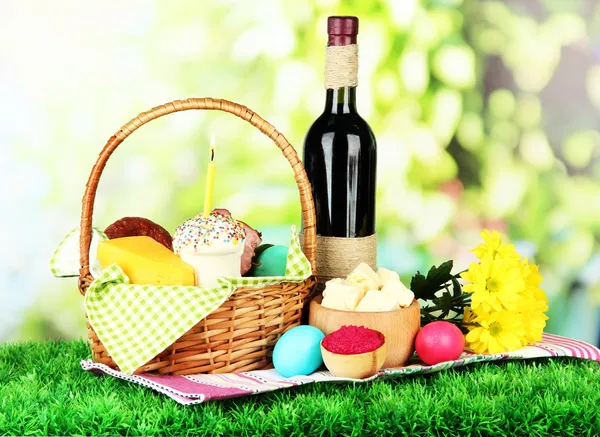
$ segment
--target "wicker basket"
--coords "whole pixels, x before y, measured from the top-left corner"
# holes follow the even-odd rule
[[[192,328],[165,350],[136,370],[136,373],[155,372],[162,374],[182,375],[198,373],[223,373],[247,371],[271,367],[272,347],[285,331],[300,324],[301,316],[316,285],[315,270],[316,244],[315,211],[310,185],[303,166],[294,148],[272,125],[244,106],[226,100],[206,98],[191,98],[186,100],[179,100],[159,106],[140,114],[125,125],[111,137],[101,152],[92,170],[85,190],[81,220],[80,259],[80,272],[79,289],[83,295],[93,280],[89,268],[89,251],[91,240],[93,206],[100,177],[108,159],[116,148],[136,129],[152,120],[171,113],[193,109],[225,111],[247,121],[266,135],[280,148],[292,167],[300,195],[304,231],[303,250],[313,268],[313,276],[301,283],[286,283],[260,288],[240,288],[220,307]],[[91,326],[87,324],[93,359],[114,368],[118,368]]]

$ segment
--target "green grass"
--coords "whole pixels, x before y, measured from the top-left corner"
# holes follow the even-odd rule
[[[79,360],[89,358],[88,345],[82,341],[8,344],[0,347],[0,435],[207,435],[357,435],[600,435],[600,367],[597,363],[572,359],[559,359],[479,364],[429,375],[418,375],[361,385],[314,384],[252,397],[185,407],[151,390],[109,377],[100,377],[80,370]]]

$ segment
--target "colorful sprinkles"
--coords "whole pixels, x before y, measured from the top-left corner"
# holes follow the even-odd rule
[[[173,238],[173,250],[178,255],[182,248],[190,246],[196,250],[200,247],[212,246],[214,242],[229,243],[234,246],[245,243],[245,230],[241,224],[233,218],[216,212],[214,212],[206,217],[201,213],[194,217],[187,220],[178,227]]]

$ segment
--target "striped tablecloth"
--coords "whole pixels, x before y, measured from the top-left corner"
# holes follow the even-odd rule
[[[356,380],[334,377],[327,371],[318,371],[308,376],[284,378],[274,370],[264,370],[230,374],[174,376],[164,376],[145,374],[131,376],[114,370],[105,365],[88,360],[80,361],[84,370],[112,376],[144,386],[166,395],[180,404],[187,405],[199,404],[211,400],[220,400],[257,394],[317,382],[365,382],[377,379],[395,378],[403,375],[434,372],[484,361],[512,360],[551,357],[571,357],[600,361],[600,350],[594,346],[584,342],[550,334],[544,334],[541,342],[510,353],[483,355],[466,352],[457,360],[428,366],[418,361],[411,361],[406,367],[383,370],[373,377],[363,380]]]

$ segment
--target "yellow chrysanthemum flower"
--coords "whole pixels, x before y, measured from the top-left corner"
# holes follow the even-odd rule
[[[522,313],[534,312],[538,312],[542,313],[548,311],[548,307],[546,301],[536,298],[534,294],[530,291],[526,291],[521,293],[517,302],[516,307],[516,311]]]
[[[531,264],[526,259],[521,262],[522,268],[522,275],[526,284],[525,288],[520,294],[518,305],[518,311],[521,315],[525,332],[522,342],[523,346],[541,341],[543,331],[546,325],[546,321],[548,317],[545,313],[548,309],[548,300],[544,291],[539,288],[543,278],[539,273],[539,269],[537,265]]]
[[[478,259],[483,260],[484,257],[489,256],[493,259],[500,258],[518,260],[522,257],[516,252],[515,246],[511,244],[504,244],[502,238],[498,231],[494,230],[490,232],[489,230],[485,229],[480,235],[484,240],[486,242],[481,244],[472,250]]]
[[[465,306],[463,314],[463,321],[466,325],[466,328],[470,331],[478,328],[479,324],[477,319],[478,319],[477,315],[467,306]],[[486,345],[478,341],[474,341],[466,345],[475,351],[485,351],[487,349]],[[485,315],[490,316],[486,313]],[[484,352],[477,352],[482,353]]]
[[[473,323],[476,317],[477,317],[470,307],[466,306],[465,306],[463,314],[463,322],[468,323]]]
[[[539,288],[540,285],[543,279],[542,275],[539,272],[539,267],[534,264],[529,264],[528,259],[524,259],[524,260],[520,262],[522,270],[522,275],[526,283],[527,288]]]
[[[473,293],[471,300],[473,310],[478,313],[480,305],[485,313],[492,310],[500,311],[504,308],[511,310],[516,310],[516,303],[518,299],[518,293],[525,289],[525,283],[521,274],[522,270],[519,266],[515,266],[511,260],[506,260],[499,258],[492,258],[489,254],[484,256],[480,263],[471,263],[469,269],[460,276],[471,284],[463,285],[463,291]]]
[[[482,315],[475,320],[481,325],[473,329],[466,335],[466,340],[470,348],[477,353],[500,353],[519,349],[522,345],[522,339],[525,334],[523,326],[522,319],[518,313],[506,310],[502,310]]]
[[[543,331],[546,325],[546,320],[548,320],[548,316],[540,311],[533,310],[531,311],[521,313],[523,326],[525,333],[521,340],[521,345],[524,346],[535,343],[542,340]]]
[[[543,279],[542,275],[539,272],[539,267],[533,264],[529,264],[527,258],[521,262],[522,270],[522,275],[526,285],[525,289],[520,293],[527,298],[531,298],[543,303],[547,306],[543,311],[547,311],[548,300],[544,291],[539,287]]]
[[[512,244],[505,244],[497,231],[484,230],[481,235],[485,242],[473,250],[480,261],[472,264],[461,276],[468,283],[463,286],[463,291],[471,293],[471,306],[464,309],[463,320],[469,332],[466,336],[467,345],[477,353],[499,353],[518,349],[523,346],[540,341],[548,317],[545,313],[548,309],[548,300],[545,293],[540,287],[542,280],[538,266],[530,263],[527,259],[522,260]]]

